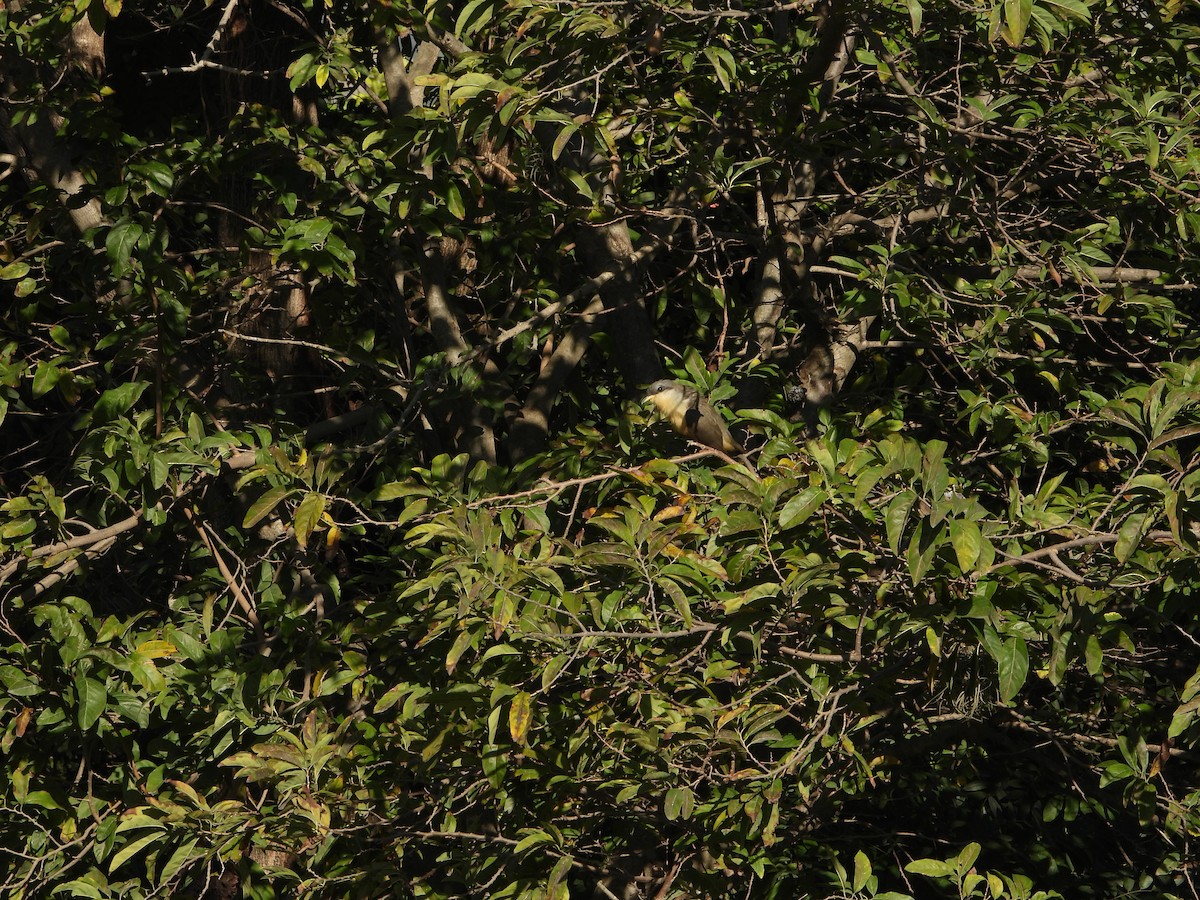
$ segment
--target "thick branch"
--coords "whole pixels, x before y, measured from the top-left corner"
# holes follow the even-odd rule
[[[74,152],[67,142],[58,135],[57,131],[62,122],[62,117],[43,107],[32,124],[12,125],[7,113],[0,111],[0,129],[9,148],[22,159],[25,171],[35,180],[43,182],[60,195],[60,200],[76,230],[82,234],[105,223],[100,202],[95,196],[81,202],[78,198],[86,189],[87,183],[82,171],[73,164]]]
[[[513,423],[511,434],[511,453],[514,461],[519,461],[531,455],[545,443],[549,428],[549,417],[555,402],[567,378],[574,370],[587,350],[594,322],[604,311],[605,303],[598,295],[580,315],[579,322],[570,329],[550,358],[542,367],[542,372],[528,395],[520,413]]]
[[[388,105],[391,118],[397,118],[423,105],[425,88],[417,82],[419,78],[430,74],[440,54],[438,47],[430,42],[420,43],[410,63],[406,60],[397,40],[393,38],[383,40],[380,52],[380,65],[384,75],[388,93]]]
[[[799,221],[806,211],[816,186],[817,172],[811,163],[804,162],[797,173],[768,195],[764,185],[760,190],[759,226],[764,231],[766,247],[755,286],[752,314],[752,329],[747,346],[747,355],[766,359],[775,345],[779,321],[785,307],[787,291],[784,282],[787,273],[788,238],[799,233]],[[821,26],[822,34],[819,51],[814,57],[813,77],[819,69],[821,120],[825,119],[842,77],[853,55],[858,38],[857,26],[849,24],[845,0],[835,0],[828,8]],[[807,276],[807,268],[819,254],[819,248],[810,247],[803,260],[796,264],[794,275],[799,282]]]

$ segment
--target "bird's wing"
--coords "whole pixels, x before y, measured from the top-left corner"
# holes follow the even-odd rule
[[[732,437],[721,415],[711,403],[701,400],[697,407],[695,423],[693,429],[695,438],[707,445],[726,452],[732,452],[736,448],[740,449]]]
[[[699,392],[693,389],[685,389],[682,419],[687,432],[695,436],[705,414],[705,407],[712,408],[704,401]]]

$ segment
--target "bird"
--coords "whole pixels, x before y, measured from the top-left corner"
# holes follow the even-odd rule
[[[729,454],[741,454],[745,451],[733,438],[721,415],[711,403],[694,388],[671,380],[657,380],[649,387],[642,402],[651,402],[667,420],[676,432],[691,440]]]

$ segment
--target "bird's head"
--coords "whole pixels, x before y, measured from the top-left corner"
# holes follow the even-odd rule
[[[670,380],[658,380],[649,386],[642,401],[651,403],[661,411],[665,412],[677,407],[685,400],[686,394],[685,388],[677,382]]]

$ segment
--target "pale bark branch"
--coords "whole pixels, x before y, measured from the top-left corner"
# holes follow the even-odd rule
[[[90,546],[80,554],[66,561],[35,584],[22,591],[20,595],[21,599],[27,602],[34,599],[79,569],[85,559],[100,557],[116,544],[116,537],[110,537]]]
[[[1030,563],[1049,557],[1054,558],[1058,553],[1068,550],[1114,543],[1121,537],[1118,533],[1098,532],[1018,554],[1010,554],[999,551],[1006,559],[995,563],[981,573],[981,577],[1000,569],[1024,563]],[[1148,531],[1143,538],[1148,540],[1174,542],[1174,535],[1169,531]]]
[[[135,514],[112,525],[82,534],[64,541],[36,548],[6,563],[0,571],[0,585],[6,582],[17,570],[23,561],[43,558],[76,549],[89,547],[115,537],[136,527],[142,519],[141,514]]]
[[[430,74],[440,54],[438,47],[429,42],[422,42],[414,52],[411,62],[406,60],[397,40],[391,39],[384,42],[380,52],[380,65],[383,72],[388,93],[388,109],[392,118],[397,118],[423,105],[424,87],[417,83],[419,78]]]

